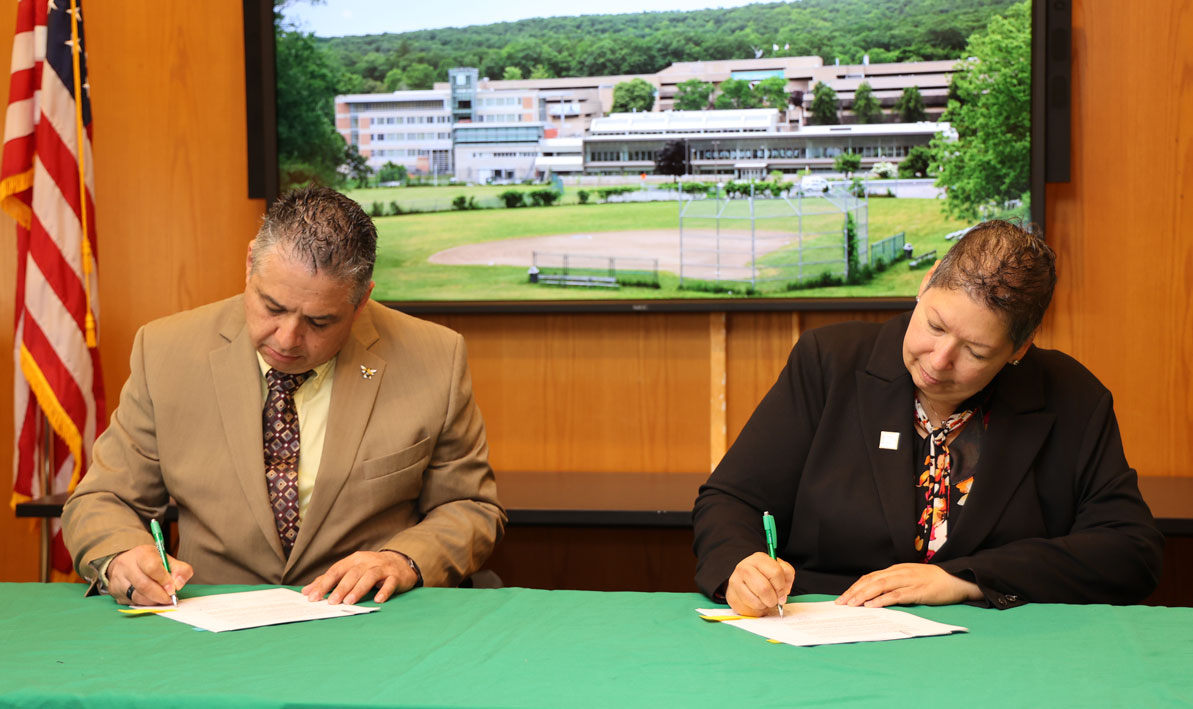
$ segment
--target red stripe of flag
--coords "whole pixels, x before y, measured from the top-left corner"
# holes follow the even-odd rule
[[[10,94],[9,103],[14,103],[32,98],[36,90],[40,88],[40,64],[33,67],[12,73],[10,80]]]
[[[25,308],[25,275],[27,267],[27,256],[29,247],[30,233],[27,228],[22,227],[18,224],[16,229],[17,241],[17,269],[15,281],[16,289],[14,323],[14,330],[20,326]],[[21,196],[23,202],[31,193]]]
[[[58,246],[50,237],[34,213],[32,221],[29,254],[49,285],[75,321],[81,331],[85,326],[86,299],[82,283],[69,263],[65,259]]]
[[[36,321],[27,316],[24,325],[24,344],[38,366],[57,398],[59,403],[81,433],[83,431],[87,418],[87,407],[83,392]]]
[[[45,12],[43,7],[39,14],[36,10],[37,3],[26,0],[22,0],[18,5],[17,18],[15,28],[15,33],[18,34],[22,32],[32,31],[37,24],[45,25]],[[40,22],[37,22],[37,16],[40,16]]]
[[[17,454],[14,478],[14,492],[27,497],[35,497],[34,483],[35,453],[38,447],[40,428],[37,424],[39,420],[36,400],[30,395],[24,414],[18,421],[17,444]]]
[[[57,185],[62,197],[74,213],[76,220],[80,218],[79,197],[79,177],[78,164],[73,153],[63,141],[47,117],[43,115],[36,128],[37,157],[49,175]]]
[[[72,567],[72,561],[69,553],[63,541],[61,528],[60,527],[55,531],[51,548],[52,565],[54,569],[63,573],[69,573]]]
[[[10,139],[5,145],[5,150],[1,169],[4,176],[19,174],[31,168],[33,155],[35,151],[34,133],[30,133],[22,137]]]

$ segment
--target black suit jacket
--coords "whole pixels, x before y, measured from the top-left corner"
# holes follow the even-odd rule
[[[741,559],[765,548],[760,514],[767,509],[777,518],[780,555],[797,569],[794,593],[841,593],[861,575],[898,563],[919,561],[913,545],[916,518],[913,409],[914,385],[901,359],[902,343],[910,313],[881,324],[845,323],[803,333],[776,382],[698,495],[694,510],[697,585],[709,596],[716,595]],[[1131,603],[1144,599],[1157,584],[1163,540],[1138,490],[1136,475],[1125,460],[1110,393],[1089,371],[1064,353],[1032,347],[1018,366],[1007,366],[994,378],[989,420],[966,508],[931,562],[978,585],[991,605],[1004,608],[1028,602]],[[882,432],[898,433],[898,449],[879,448]]]

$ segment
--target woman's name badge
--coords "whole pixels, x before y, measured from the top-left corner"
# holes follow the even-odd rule
[[[880,434],[879,448],[886,450],[898,450],[899,439],[900,435],[899,432],[883,431]]]

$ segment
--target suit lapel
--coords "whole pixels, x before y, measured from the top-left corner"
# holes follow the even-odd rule
[[[354,463],[380,387],[386,372],[386,362],[368,349],[380,339],[371,319],[370,307],[383,307],[369,303],[354,324],[352,333],[337,356],[323,452],[311,500],[304,516],[287,568],[293,567],[314,538],[346,481]]]
[[[902,339],[908,322],[905,317],[895,319],[885,324],[877,339],[866,372],[858,372],[856,376],[863,447],[866,451],[893,545],[900,561],[915,561],[914,546],[915,490],[909,464],[913,460],[917,437],[913,427],[912,405],[914,394],[911,378],[902,364]],[[896,447],[892,449],[891,434],[897,435]]]
[[[268,496],[265,480],[261,423],[262,402],[259,368],[244,320],[242,300],[236,298],[235,305],[220,328],[220,334],[228,341],[227,345],[210,352],[209,362],[224,431],[236,475],[255,520],[280,560],[284,557]]]
[[[1013,494],[1022,483],[1039,451],[1050,433],[1055,420],[1054,414],[1042,410],[1044,406],[1044,377],[1030,351],[1018,367],[1007,367],[997,376],[988,427],[983,436],[978,463],[974,470],[974,486],[964,513],[954,529],[950,524],[950,534],[937,559],[944,560],[971,554],[1000,521]],[[970,425],[981,422],[971,420]]]

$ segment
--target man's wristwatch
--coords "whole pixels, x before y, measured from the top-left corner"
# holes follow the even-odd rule
[[[402,552],[395,550],[387,550],[398,554],[404,558],[410,567],[416,574],[416,582],[412,588],[418,588],[424,586],[423,577],[419,568],[415,561],[408,555]]]

